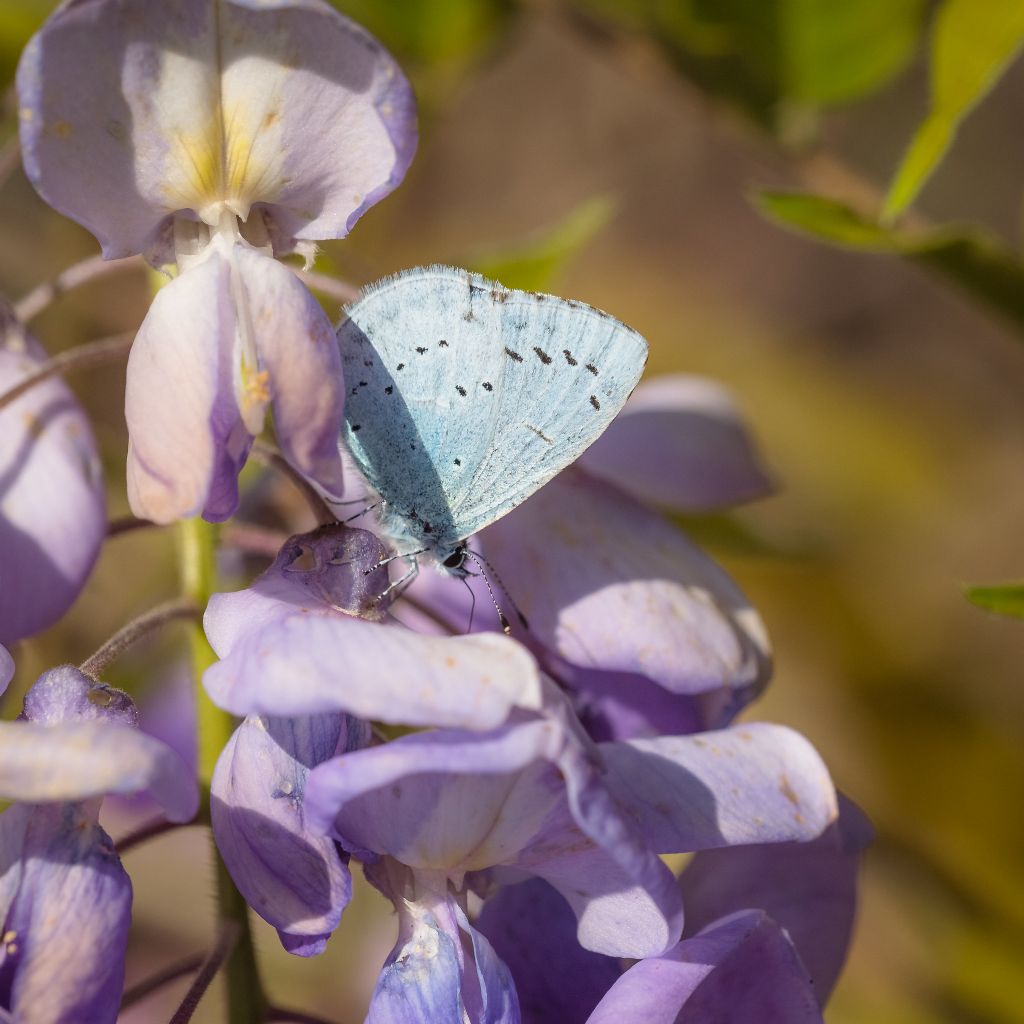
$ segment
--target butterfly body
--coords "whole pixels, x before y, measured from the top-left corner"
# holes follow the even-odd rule
[[[338,333],[347,389],[342,441],[382,505],[381,524],[400,548],[404,542],[457,575],[462,573],[466,539],[515,507],[575,459],[602,433],[640,379],[648,349],[642,337],[610,316],[584,304],[539,294],[511,290],[467,271],[444,267],[410,270],[373,285],[350,310]]]

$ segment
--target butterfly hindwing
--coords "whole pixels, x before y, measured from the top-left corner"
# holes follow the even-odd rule
[[[510,290],[463,270],[432,266],[405,272],[374,286],[352,307],[338,332],[348,392],[343,432],[351,453],[372,487],[385,499],[391,520],[398,520],[406,534],[428,548],[449,548],[507,513],[580,455],[601,434],[639,381],[648,346],[636,332],[592,307],[550,296]]]

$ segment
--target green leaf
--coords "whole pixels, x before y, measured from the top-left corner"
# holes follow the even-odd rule
[[[614,204],[608,196],[596,196],[585,201],[564,218],[525,244],[482,255],[467,262],[478,272],[507,286],[524,290],[543,291],[551,288],[558,275],[570,262],[608,223],[614,210]]]
[[[1001,614],[1018,618],[1024,618],[1024,583],[974,586],[965,588],[965,596],[972,603],[983,609]]]
[[[962,121],[992,88],[1020,50],[1024,39],[1024,4],[1018,0],[947,0],[936,17],[931,46],[931,110],[912,140],[892,183],[884,207],[883,220],[891,220],[912,203],[951,145]]]
[[[763,126],[780,133],[795,113],[857,100],[881,88],[906,66],[916,47],[920,35],[925,7],[923,0],[673,0],[576,0],[578,7],[653,37],[680,71],[706,91],[732,101]]]
[[[23,47],[53,9],[52,0],[4,0],[0,5],[0,85],[5,85],[13,80],[15,69]]]
[[[1024,264],[1013,251],[994,235],[974,226],[945,226],[922,231],[900,230],[882,225],[864,217],[845,204],[819,196],[796,193],[763,192],[754,197],[755,204],[769,219],[808,236],[844,248],[895,255],[940,275],[958,286],[974,299],[1002,316],[1024,334]]]

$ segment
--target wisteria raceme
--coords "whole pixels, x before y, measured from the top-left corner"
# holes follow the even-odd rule
[[[114,1022],[121,1004],[132,886],[98,817],[102,798],[143,793],[161,809],[153,834],[194,818],[210,828],[221,865],[218,940],[195,984],[225,964],[231,1020],[292,1019],[263,992],[245,905],[271,925],[289,954],[317,957],[345,924],[355,866],[394,909],[398,935],[372,986],[367,1024],[817,1023],[844,959],[854,913],[856,868],[871,831],[807,739],[783,725],[736,720],[767,684],[772,654],[761,617],[727,574],[693,544],[671,517],[749,502],[773,489],[750,434],[727,393],[701,378],[672,376],[641,383],[647,342],[607,314],[576,302],[511,290],[465,271],[434,267],[387,279],[336,330],[284,256],[313,257],[317,240],[343,238],[363,213],[402,181],[416,146],[415,102],[403,74],[377,41],[322,0],[65,0],[27,47],[17,74],[25,170],[42,197],[95,234],[107,258],[138,254],[169,273],[136,334],[126,376],[127,495],[134,514],[157,525],[194,517],[223,522],[240,509],[239,474],[270,413],[284,466],[322,525],[286,539],[259,520],[233,524],[222,540],[276,557],[256,576],[236,551],[236,590],[219,590],[210,528],[184,523],[181,560],[188,600],[147,612],[81,664],[51,669],[29,689],[20,721],[0,723],[0,798],[18,801],[0,815],[0,1020]],[[66,387],[51,377],[0,412],[8,472],[0,515],[0,642],[11,643],[57,620],[83,584],[108,528],[89,427]],[[156,677],[159,718],[142,732],[132,698],[95,678],[137,637],[174,619],[189,620],[199,699],[182,702],[168,677]],[[43,357],[12,320],[0,351],[0,395]],[[263,488],[244,495],[246,520],[270,519]],[[15,675],[12,655],[0,645],[0,693]],[[458,373],[487,369],[470,396]],[[679,878],[664,856],[694,854]],[[414,581],[420,555],[441,564]]]

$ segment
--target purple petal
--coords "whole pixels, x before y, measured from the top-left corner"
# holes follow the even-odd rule
[[[559,793],[543,776],[548,762],[557,756],[563,743],[563,731],[550,721],[534,721],[481,734],[451,730],[410,734],[381,746],[341,756],[314,769],[307,783],[305,813],[313,831],[329,832],[351,851],[389,855],[410,867],[443,871],[455,877],[466,871],[482,870],[511,858],[533,837]]]
[[[220,209],[229,209],[244,221],[257,206],[281,253],[294,249],[295,240],[343,237],[363,210],[400,183],[415,148],[415,111],[409,86],[392,59],[371,36],[324,4],[307,0],[233,0],[214,7],[205,0],[156,5],[149,0],[98,0],[63,5],[27,46],[17,73],[26,171],[45,200],[95,233],[109,258],[143,251],[156,263],[168,260],[168,218],[179,212],[216,225]]]
[[[252,442],[241,420],[234,389],[232,359],[236,326],[229,261],[217,250],[159,290],[138,333],[128,361],[124,409],[129,433],[128,494],[133,513],[161,524],[202,513],[214,521],[229,517],[238,505],[237,477]]]
[[[45,1021],[49,1024],[114,1024],[122,989],[132,896],[131,885],[108,838],[85,807],[64,805],[32,807],[17,805],[0,815],[0,909],[3,938],[0,948],[0,1001],[17,1021]]]
[[[170,748],[135,729],[99,721],[84,721],[45,725],[26,722],[0,723],[0,798],[31,802],[78,801],[109,794],[127,794],[146,790],[162,805],[169,820],[190,821],[199,806],[197,784],[177,755]]]
[[[204,677],[204,685],[215,703],[237,715],[260,714],[288,717],[339,711],[367,719],[407,725],[431,725],[488,729],[504,723],[512,707],[540,708],[540,680],[535,662],[521,646],[508,638],[492,635],[443,638],[420,635],[400,626],[370,622],[346,615],[304,615],[298,611],[261,630],[257,636],[246,634]],[[220,635],[214,627],[211,640]]]
[[[15,669],[14,661],[7,649],[0,644],[0,695],[2,695],[13,678]]]
[[[764,910],[787,931],[809,972],[819,1001],[824,1007],[842,968],[851,935],[856,904],[856,878],[862,853],[873,833],[863,813],[850,800],[840,797],[840,817],[819,838],[806,843],[742,846],[699,852],[680,877],[687,917],[687,931],[696,932],[715,919],[749,906]]]
[[[732,845],[816,839],[837,816],[836,796],[828,771],[809,741],[786,727],[759,723],[685,737],[671,737],[600,744],[608,768],[605,783],[654,849],[661,853],[683,852]]]
[[[487,898],[476,925],[478,930],[489,939],[497,955],[508,966],[515,983],[524,1024],[586,1024],[587,1017],[620,974],[619,962],[615,959],[585,950],[576,939],[577,921],[568,904],[551,886],[538,878],[516,885],[506,886]]]
[[[252,908],[279,931],[288,951],[306,956],[322,952],[351,896],[351,877],[333,842],[308,831],[303,810],[303,796],[310,769],[331,757],[366,744],[370,739],[369,725],[335,714],[302,719],[246,719],[233,734],[218,761],[211,785],[213,837],[237,887]]]
[[[785,933],[763,913],[751,911],[723,920],[694,938],[683,941],[667,956],[641,961],[626,972],[613,986],[591,1016],[587,1024],[620,1024],[633,1021],[653,1024],[822,1024],[811,982]]]
[[[380,595],[388,585],[387,569],[379,564],[388,554],[381,541],[368,531],[351,529],[340,525],[330,525],[312,532],[291,537],[282,547],[273,564],[246,589],[212,595],[204,617],[204,627],[211,645],[221,658],[240,652],[270,626],[296,614],[335,617],[339,613],[365,616],[374,608]]]
[[[97,681],[70,665],[64,665],[43,673],[25,695],[22,719],[41,725],[52,725],[68,722],[92,721],[131,726],[138,725],[138,712],[130,696],[124,692]]]
[[[729,577],[663,518],[612,487],[572,470],[564,472],[521,506],[481,534],[484,547],[507,588],[528,619],[534,639],[579,668],[644,676],[675,695],[717,694],[712,704],[717,716],[729,715],[757,694],[769,671],[768,645],[761,620]]]
[[[98,454],[87,417],[64,382],[55,377],[38,384],[0,412],[0,435],[5,439],[0,456],[0,642],[12,642],[47,628],[64,614],[81,591],[93,567],[106,533],[106,505]],[[9,311],[0,305],[0,394],[6,392],[45,361],[45,352],[9,318]]]
[[[515,988],[508,970],[485,937],[474,929],[444,883],[431,873],[419,874],[387,858],[367,868],[367,879],[394,902],[399,922],[398,940],[384,967],[372,998],[367,1024],[424,1024],[428,1022],[471,1022],[475,1024],[520,1024],[520,1014]]]
[[[579,461],[587,471],[610,482],[644,502],[685,512],[704,512],[765,497],[774,490],[773,482],[763,467],[753,439],[727,391],[707,379],[682,375],[669,375],[641,383],[617,418]]]
[[[577,939],[585,949],[616,957],[640,957],[660,954],[677,942],[682,929],[682,905],[674,876],[651,850],[592,769],[583,770],[568,757],[561,758],[558,767],[567,784],[566,799],[561,801],[511,865],[516,871],[532,873],[551,883],[568,902],[578,919]]]
[[[275,431],[281,450],[292,465],[314,481],[330,497],[341,498],[344,488],[338,438],[343,413],[344,385],[340,355],[333,327],[317,301],[287,267],[251,249],[237,245],[232,256],[249,306],[244,315],[253,332],[261,371],[268,375],[269,394],[273,402]]]

